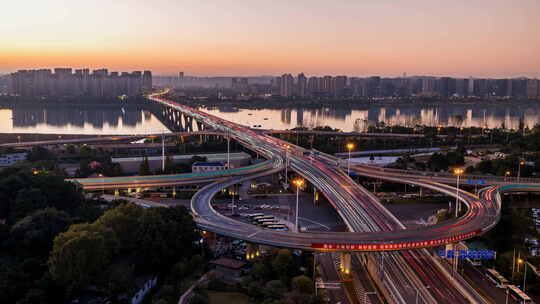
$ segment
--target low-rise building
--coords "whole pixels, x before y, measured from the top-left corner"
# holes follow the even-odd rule
[[[12,153],[8,154],[0,155],[0,167],[8,167],[14,165],[19,162],[24,161],[27,159],[28,153],[26,152],[23,152],[19,153]]]
[[[167,155],[175,164],[181,164],[191,165],[194,156],[198,156],[204,158],[208,162],[218,162],[227,163],[227,153],[213,153],[209,154],[201,154],[179,155]],[[112,158],[112,163],[116,163],[120,165],[124,173],[129,174],[138,174],[140,164],[144,159],[144,157],[124,157],[122,158]],[[239,152],[237,153],[230,153],[229,159],[231,168],[235,168],[249,165],[251,162],[251,156],[244,152]],[[162,156],[150,156],[147,157],[150,169],[155,170],[160,169],[162,165]]]

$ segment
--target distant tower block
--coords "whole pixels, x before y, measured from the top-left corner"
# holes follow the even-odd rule
[[[178,77],[178,82],[177,86],[183,88],[184,88],[184,72],[179,72]]]

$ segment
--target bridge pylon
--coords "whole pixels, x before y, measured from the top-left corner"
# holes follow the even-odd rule
[[[246,259],[249,260],[253,260],[259,257],[260,255],[260,250],[258,245],[256,244],[251,243],[247,243],[246,250]]]
[[[346,275],[350,274],[351,268],[351,253],[349,252],[341,252],[340,255],[340,271],[344,274]]]

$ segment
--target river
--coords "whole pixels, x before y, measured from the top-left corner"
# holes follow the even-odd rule
[[[525,126],[532,127],[540,122],[540,104],[527,104],[467,105],[450,105],[428,106],[419,105],[401,106],[378,106],[352,107],[289,108],[279,109],[271,108],[253,109],[225,107],[201,108],[204,111],[241,124],[269,129],[288,129],[300,126],[311,128],[318,126],[329,126],[345,131],[366,131],[368,126],[377,124],[410,126],[421,125],[436,126],[479,127],[498,128],[502,126],[517,130],[521,119]],[[162,122],[142,105],[120,106],[111,106],[95,105],[89,106],[25,105],[23,106],[4,106],[0,111],[0,133],[74,134],[102,134],[115,135],[160,133],[167,129]]]

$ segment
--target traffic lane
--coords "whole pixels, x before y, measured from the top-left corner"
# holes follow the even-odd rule
[[[316,259],[319,263],[320,268],[321,272],[321,277],[324,282],[341,282],[341,279],[335,268],[335,265],[331,254],[323,253],[325,254],[318,254]],[[343,284],[341,284],[339,289],[324,289],[331,300],[331,303],[344,303],[350,304],[349,298],[348,298],[344,289]]]
[[[372,226],[372,229],[376,229],[376,230],[378,229],[374,226]],[[191,111],[196,113],[199,111],[193,110]],[[348,212],[352,212],[355,210],[350,210],[349,208]],[[200,115],[200,117],[204,117],[204,115]],[[342,202],[344,201],[340,200],[341,203],[344,203]],[[357,229],[352,229],[355,230],[359,230]],[[209,116],[207,115],[206,115],[207,117]],[[368,221],[370,220],[368,219],[367,219]],[[334,190],[336,189],[331,189]],[[329,190],[328,188],[327,190]],[[339,198],[339,195],[338,196]],[[349,207],[350,209],[350,206]],[[355,224],[356,226],[356,223]]]
[[[484,267],[477,267],[470,265],[467,261],[460,261],[460,265],[465,276],[470,280],[480,289],[482,290],[485,296],[495,303],[505,303],[506,299],[506,290],[501,288],[497,288],[493,282],[486,277]],[[513,300],[512,297],[509,297],[509,303],[518,303]]]

